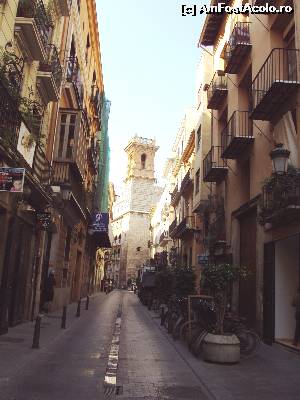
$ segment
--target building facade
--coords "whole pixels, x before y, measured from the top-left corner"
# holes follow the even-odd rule
[[[276,5],[293,4],[294,14],[249,16],[212,14],[207,16],[199,41],[199,46],[205,49],[206,57],[211,58],[211,67],[205,71],[207,102],[206,109],[211,113],[210,126],[202,127],[202,136],[210,135],[210,149],[204,157],[202,180],[210,187],[205,216],[207,223],[204,240],[207,245],[207,254],[213,262],[230,262],[248,267],[251,272],[249,279],[238,283],[232,293],[232,305],[247,321],[248,325],[256,329],[267,342],[277,341],[291,344],[295,328],[294,309],[290,304],[300,282],[299,253],[300,226],[298,221],[299,193],[299,137],[298,133],[300,119],[299,98],[299,78],[300,8],[298,3],[277,0]],[[281,143],[288,152],[281,152],[288,160],[288,171],[280,170],[275,161],[273,171],[271,158],[276,159]],[[227,1],[231,4],[238,5],[243,1]],[[254,4],[261,5],[266,1],[256,0]]]
[[[150,211],[153,205],[157,202],[162,190],[156,183],[154,166],[155,154],[158,149],[154,140],[135,136],[130,141],[125,149],[128,159],[127,170],[122,193],[113,206],[113,218],[111,222],[114,241],[112,244],[112,253],[116,256],[115,263],[119,273],[119,285],[122,286],[126,285],[128,280],[136,278],[139,267],[149,259],[149,250],[148,245],[149,239]]]
[[[101,115],[104,98],[104,91],[95,1],[76,2],[67,0],[58,1],[54,0],[12,1],[1,2],[0,33],[1,67],[0,76],[1,117],[0,156],[2,185],[0,195],[0,215],[2,227],[0,245],[0,332],[6,332],[8,327],[33,318],[42,309],[45,302],[45,286],[50,268],[55,274],[56,283],[53,307],[57,308],[88,293],[94,268],[96,248],[100,243],[92,231],[88,229],[99,202],[95,195],[98,183],[100,158],[99,143],[101,132]],[[24,187],[18,192],[20,182],[12,182],[12,187],[4,187],[3,180],[9,168],[21,168],[24,173]]]

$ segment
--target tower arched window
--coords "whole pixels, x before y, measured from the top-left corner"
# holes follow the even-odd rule
[[[141,157],[141,168],[144,169],[145,169],[146,165],[146,154],[142,154]]]

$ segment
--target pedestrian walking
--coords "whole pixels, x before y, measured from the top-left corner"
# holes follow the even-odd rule
[[[54,298],[54,287],[56,286],[56,282],[54,272],[52,269],[51,271],[50,271],[45,284],[45,301],[44,310],[48,313],[50,310],[51,304]]]
[[[296,323],[295,334],[294,338],[293,345],[296,346],[299,344],[300,340],[300,287],[299,287],[296,294],[293,299],[292,304],[293,307],[295,307],[295,317]]]

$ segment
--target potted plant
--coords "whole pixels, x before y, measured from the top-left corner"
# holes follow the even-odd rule
[[[214,299],[215,312],[216,316],[216,321],[212,330],[205,336],[203,347],[203,354],[206,361],[221,363],[237,363],[240,358],[240,342],[236,335],[229,333],[224,330],[224,320],[228,302],[228,294],[232,284],[241,278],[245,278],[249,274],[245,268],[226,263],[222,264],[216,265],[208,265],[203,267],[201,277],[203,286],[209,289]]]

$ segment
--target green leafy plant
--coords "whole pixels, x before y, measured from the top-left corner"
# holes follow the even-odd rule
[[[193,268],[181,266],[177,266],[175,267],[166,267],[162,268],[156,273],[155,278],[155,287],[156,295],[160,302],[167,303],[169,299],[173,296],[181,298],[186,297],[195,293],[195,283],[196,279],[195,274]]]
[[[214,300],[216,311],[216,319],[215,334],[224,334],[224,319],[227,306],[228,302],[228,294],[232,286],[232,284],[240,279],[246,279],[249,274],[247,268],[233,265],[228,263],[213,265],[208,265],[203,268],[201,274],[201,282],[203,286],[210,289],[211,294],[214,298]]]
[[[174,275],[171,269],[167,267],[166,267],[157,272],[155,276],[155,292],[158,299],[161,303],[167,303],[174,291]]]
[[[173,272],[174,276],[174,294],[178,297],[186,297],[195,293],[195,286],[196,278],[195,273],[192,267],[186,267],[180,266],[175,268]]]

